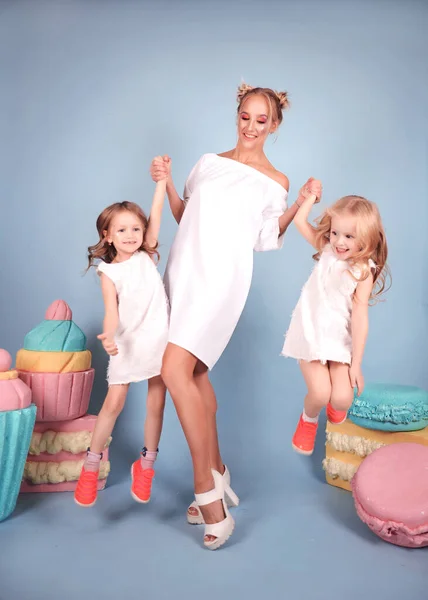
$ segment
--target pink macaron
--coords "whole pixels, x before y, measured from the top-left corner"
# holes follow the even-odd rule
[[[357,512],[362,521],[377,535],[384,540],[396,545],[414,548],[428,546],[428,447],[414,443],[398,443],[382,447],[370,454],[363,462],[352,480],[352,490]]]

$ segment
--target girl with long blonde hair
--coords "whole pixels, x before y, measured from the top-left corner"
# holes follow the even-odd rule
[[[387,259],[388,251],[386,237],[377,206],[372,202],[360,196],[345,196],[325,211],[313,227],[308,221],[309,214],[317,199],[313,194],[304,192],[304,198],[294,219],[297,229],[316,250],[314,257],[317,263],[302,291],[301,296],[295,309],[286,336],[282,354],[298,360],[307,388],[303,411],[292,441],[293,448],[301,454],[310,455],[314,448],[319,414],[325,406],[329,421],[337,424],[343,422],[353,401],[355,387],[360,395],[364,387],[362,362],[368,331],[368,305],[385,291],[388,274]]]

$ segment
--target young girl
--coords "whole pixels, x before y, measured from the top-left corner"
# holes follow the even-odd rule
[[[354,396],[354,387],[360,395],[365,385],[361,367],[368,330],[368,308],[370,300],[384,291],[387,272],[387,243],[379,212],[375,204],[359,196],[347,196],[339,200],[318,219],[314,228],[307,220],[316,198],[313,194],[304,194],[305,198],[301,204],[294,221],[300,233],[317,251],[313,258],[318,261],[303,289],[287,332],[282,354],[297,359],[308,389],[304,404],[304,408],[292,441],[293,449],[302,454],[309,455],[313,453],[319,414],[323,407],[327,406],[327,416],[330,422],[338,424],[345,420]]]
[[[160,375],[163,354],[167,343],[168,329],[168,305],[162,280],[153,260],[158,257],[157,242],[167,181],[161,180],[156,185],[149,221],[139,206],[130,202],[116,203],[106,208],[97,219],[99,242],[88,249],[88,268],[95,266],[94,259],[101,259],[96,269],[100,275],[105,308],[105,314],[102,334],[98,336],[110,358],[108,370],[108,392],[98,417],[92,438],[75,492],[75,502],[82,507],[91,507],[96,503],[99,466],[103,450],[111,434],[117,419],[123,408],[130,383],[148,379],[147,411],[144,432],[145,445],[139,459],[133,463],[131,471],[132,479],[131,495],[137,502],[146,503],[150,500],[152,480],[155,473],[153,466],[157,455],[163,420],[166,390]]]

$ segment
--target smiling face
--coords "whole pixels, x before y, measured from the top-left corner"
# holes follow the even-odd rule
[[[238,141],[242,147],[252,150],[262,148],[268,135],[277,129],[278,123],[272,119],[273,112],[272,108],[269,104],[267,99],[264,95],[258,94],[253,94],[244,100],[238,114]]]
[[[347,260],[352,258],[360,249],[360,245],[357,239],[357,222],[356,218],[348,213],[337,215],[333,215],[331,219],[330,240],[330,244],[336,256],[342,260]]]
[[[127,210],[124,210],[119,212],[113,217],[108,231],[105,232],[108,243],[113,244],[116,250],[119,260],[124,260],[132,255],[142,246],[144,233],[144,227],[140,218],[132,212]]]

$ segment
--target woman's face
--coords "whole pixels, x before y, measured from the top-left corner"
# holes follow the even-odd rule
[[[277,123],[273,122],[271,117],[269,116],[272,112],[267,100],[263,95],[254,94],[250,96],[243,104],[238,115],[238,141],[240,145],[247,149],[255,149],[262,148],[268,135],[277,129]]]

